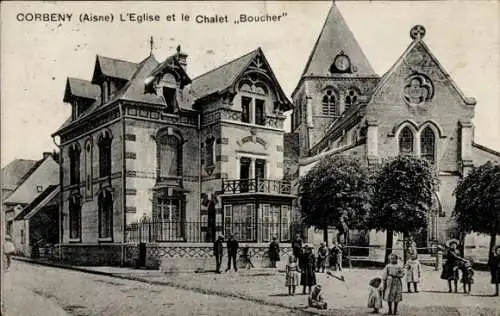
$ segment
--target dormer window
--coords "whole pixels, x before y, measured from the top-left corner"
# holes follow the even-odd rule
[[[175,76],[171,73],[166,72],[159,80],[156,87],[156,94],[163,97],[165,101],[168,114],[169,113],[173,113],[177,107],[177,96],[178,84]]]
[[[79,111],[78,105],[78,101],[76,100],[74,100],[72,106],[72,120],[76,120],[80,114]]]
[[[241,108],[242,112],[241,119],[242,122],[264,126],[266,118],[266,100],[268,97],[268,91],[266,86],[259,82],[254,83],[245,81],[244,83],[240,85],[240,92],[242,93],[241,100]]]
[[[101,90],[102,104],[104,104],[109,101],[109,99],[111,88],[111,83],[109,79],[108,80],[104,80],[102,83]]]

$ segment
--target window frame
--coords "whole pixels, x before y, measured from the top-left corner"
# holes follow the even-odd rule
[[[111,177],[112,171],[112,136],[107,132],[106,132],[100,136],[98,144],[99,152],[99,178]]]
[[[406,125],[401,128],[401,129],[398,134],[397,141],[398,139],[398,151],[399,155],[413,156],[416,154],[415,145],[415,138],[416,132],[411,128],[407,125]],[[411,152],[403,152],[402,147],[404,143],[403,142],[403,137],[405,137],[407,141],[411,141]],[[405,131],[409,131],[409,135],[404,135]],[[410,145],[406,147],[410,148]]]
[[[71,195],[68,201],[69,207],[68,206],[69,212],[68,216],[69,224],[69,230],[68,228],[69,236],[69,242],[80,242],[82,234],[82,206],[81,197],[78,195]],[[73,234],[75,228],[77,228],[76,234]]]
[[[163,132],[159,133],[156,139],[157,151],[157,180],[162,181],[165,179],[182,178],[183,168],[183,160],[182,162],[183,154],[183,142],[181,138],[174,134],[169,132]],[[175,169],[175,173],[171,175],[170,171],[175,167],[170,164],[168,170],[163,170],[163,166],[162,161],[168,157],[168,152],[164,152],[165,149],[162,147],[169,148],[175,148],[176,164]],[[169,141],[173,141],[170,144]],[[164,166],[167,168],[167,165]]]
[[[113,197],[112,193],[107,190],[104,190],[99,193],[98,198],[98,237],[99,241],[113,241],[113,222],[114,204]],[[107,231],[107,235],[103,235],[103,219],[105,219]]]
[[[423,127],[419,134],[420,148],[420,157],[432,163],[436,163],[436,150],[437,152],[436,143],[436,134],[434,130],[428,125]],[[428,136],[432,136],[432,159],[428,159],[428,158],[431,154],[424,152],[425,140]],[[425,135],[426,131],[430,131],[430,135]]]

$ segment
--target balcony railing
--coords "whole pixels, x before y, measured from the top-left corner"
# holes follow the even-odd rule
[[[291,194],[291,185],[290,181],[284,180],[272,180],[256,178],[254,179],[242,179],[232,180],[222,179],[222,193],[225,194],[250,193],[263,193],[286,194]]]

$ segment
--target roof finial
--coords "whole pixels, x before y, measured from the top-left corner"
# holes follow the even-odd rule
[[[150,38],[150,55],[152,55],[154,46],[154,40],[152,35]]]

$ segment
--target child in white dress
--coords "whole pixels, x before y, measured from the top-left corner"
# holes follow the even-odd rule
[[[382,289],[381,285],[383,280],[379,277],[377,277],[373,279],[369,282],[370,292],[368,298],[368,308],[373,308],[373,313],[377,314],[382,307]]]
[[[420,282],[421,274],[421,266],[419,261],[418,259],[416,254],[412,255],[411,259],[407,261],[406,266],[406,278],[408,293],[411,293],[411,285],[413,282],[413,285],[415,293],[418,293],[418,283]]]
[[[298,286],[300,278],[300,271],[296,261],[297,261],[295,257],[291,254],[289,258],[289,262],[286,266],[286,285],[288,288],[288,294],[290,295],[294,295],[295,293],[296,286]]]

